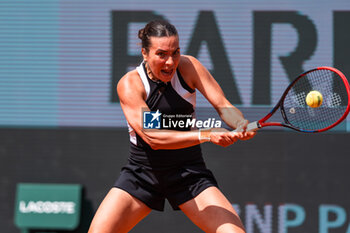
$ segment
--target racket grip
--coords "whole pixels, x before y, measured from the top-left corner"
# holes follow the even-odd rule
[[[246,132],[253,131],[254,131],[260,128],[259,125],[258,121],[253,121],[255,122],[252,122],[247,125]],[[231,132],[238,132],[242,130],[240,129],[236,129]]]

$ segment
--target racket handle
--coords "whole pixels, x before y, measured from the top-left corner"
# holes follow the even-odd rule
[[[255,122],[252,122],[247,125],[246,132],[253,131],[254,131],[260,128],[259,125],[258,121],[253,121]],[[231,132],[239,132],[240,130],[241,129],[236,129]]]

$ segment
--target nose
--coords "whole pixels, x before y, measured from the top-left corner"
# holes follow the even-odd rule
[[[171,66],[174,65],[174,60],[172,56],[168,56],[168,60],[167,58],[166,63],[167,66]]]

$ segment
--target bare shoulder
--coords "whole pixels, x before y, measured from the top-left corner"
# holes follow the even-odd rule
[[[206,71],[205,70],[204,66],[201,64],[199,60],[192,56],[186,55],[182,55],[180,61],[179,66],[179,70],[180,72],[183,76],[187,84],[192,88],[196,88],[196,84],[202,75],[202,73]]]
[[[182,55],[181,57],[179,67],[180,65],[180,69],[188,69],[192,68],[192,69],[199,65],[200,63],[195,57],[188,55]]]
[[[192,56],[188,55],[182,55],[180,60],[179,67],[180,71],[182,74],[191,73],[192,75],[197,72],[204,68],[204,67],[199,60]]]
[[[137,71],[136,70],[132,70],[124,75],[119,81],[117,85],[117,91],[118,95],[121,100],[130,98],[131,97],[142,96],[142,97],[146,95],[144,87],[140,77]]]

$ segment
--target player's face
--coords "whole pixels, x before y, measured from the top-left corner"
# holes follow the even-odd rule
[[[175,73],[179,63],[180,59],[180,55],[179,40],[178,36],[172,36],[168,37],[150,37],[150,46],[148,54],[145,49],[142,49],[143,58],[148,64],[150,70],[151,70],[153,78],[155,78],[164,82],[169,82]]]

